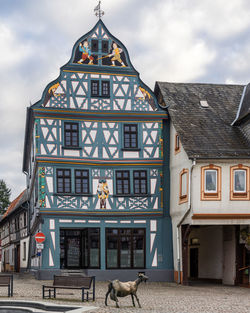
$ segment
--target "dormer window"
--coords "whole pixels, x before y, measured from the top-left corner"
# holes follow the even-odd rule
[[[179,153],[180,151],[180,139],[178,134],[175,134],[175,154]]]

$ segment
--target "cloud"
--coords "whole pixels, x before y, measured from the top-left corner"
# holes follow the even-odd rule
[[[250,3],[246,0],[218,0],[214,2],[210,0],[154,0],[121,0],[117,1],[109,0],[102,0],[102,7],[105,12],[103,20],[110,32],[125,44],[130,54],[131,60],[145,82],[153,88],[156,80],[186,82],[192,82],[247,83],[249,79],[250,63],[248,59],[250,51],[249,39],[250,13]],[[0,96],[0,178],[4,178],[11,187],[14,198],[24,187],[24,176],[21,171],[26,107],[40,99],[43,91],[48,83],[58,77],[61,66],[68,62],[74,43],[94,26],[97,21],[93,10],[98,1],[66,0],[23,0],[3,1],[1,2],[0,23],[0,83],[1,87]]]

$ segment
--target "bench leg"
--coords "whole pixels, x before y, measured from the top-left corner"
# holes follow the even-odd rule
[[[44,300],[45,297],[45,289],[43,285],[42,290],[42,296]]]
[[[10,297],[11,296],[10,285],[8,285],[8,297]]]
[[[82,302],[84,302],[84,288],[82,288]]]
[[[56,288],[54,288],[54,298],[56,298]]]

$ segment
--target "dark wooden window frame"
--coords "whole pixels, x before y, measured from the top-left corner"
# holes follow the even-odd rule
[[[77,123],[69,122],[65,122],[64,125],[64,147],[67,148],[79,148],[79,124]],[[70,135],[70,144],[67,144],[66,139],[67,133],[71,134]],[[77,134],[77,139],[76,144],[73,144],[73,134]],[[67,129],[65,128],[69,125],[70,127],[75,126],[78,128],[75,130],[71,129]]]
[[[105,235],[105,240],[106,244],[105,245],[105,249],[106,269],[112,270],[119,269],[144,269],[146,266],[146,229],[144,228],[106,228]],[[121,232],[122,229],[131,230],[130,239],[130,267],[120,267],[121,259],[121,242],[120,238],[123,236],[128,236],[126,235],[122,235]],[[117,248],[118,252],[117,261],[118,266],[116,267],[109,267],[108,264],[107,252],[108,242],[108,237],[118,237],[117,244]],[[134,267],[134,238],[136,237],[143,237],[143,242],[144,262],[144,266],[142,267]],[[118,230],[118,235],[107,234],[109,229],[114,229]],[[143,235],[138,235],[134,234],[134,230],[143,230]]]
[[[134,150],[138,149],[138,125],[136,124],[124,124],[123,127],[123,149],[130,150]],[[136,146],[133,147],[132,144],[132,135],[136,135]],[[128,136],[129,144],[130,145],[126,146],[125,137]],[[135,127],[136,129],[134,132],[133,130],[132,132],[131,127]],[[125,130],[126,128],[127,126],[129,129],[130,130]]]
[[[57,193],[60,194],[70,194],[72,189],[71,182],[71,169],[57,169],[56,172],[56,177],[57,189]],[[68,179],[69,177],[70,190],[68,191],[66,191],[65,184],[65,179]],[[61,191],[58,190],[59,184],[59,180],[62,179],[63,186],[63,190]],[[69,171],[69,176],[65,175],[65,171]],[[62,171],[63,173],[63,175],[58,175],[59,171]]]
[[[102,40],[102,53],[108,53],[109,51],[109,41],[107,40]],[[107,44],[107,47],[104,46]]]
[[[146,195],[148,191],[147,180],[148,182],[147,177],[147,171],[145,170],[134,170],[133,173],[133,177],[134,193],[136,195]],[[140,190],[137,194],[135,191],[135,181],[136,179],[139,180],[139,188]],[[145,184],[146,190],[143,194],[141,190],[142,188],[142,181],[144,181],[145,179]],[[142,172],[145,173],[145,177],[142,177],[140,176]],[[135,177],[135,173],[139,173],[139,177]]]
[[[91,80],[91,97],[98,98],[110,98],[110,81],[108,80]],[[106,88],[107,92],[104,93],[104,88],[106,84]]]
[[[123,170],[119,171],[116,171],[116,194],[119,195],[129,195],[130,193],[130,171],[128,170]],[[126,179],[128,182],[128,191],[126,194],[124,191],[124,183],[123,183]],[[118,193],[118,181],[122,181],[122,193]],[[122,177],[120,178],[117,177],[118,172],[119,173],[122,173]],[[124,175],[124,173],[128,173],[128,177],[123,177]]]
[[[81,169],[75,169],[75,193],[78,194],[89,194],[90,190],[89,185],[89,170]],[[77,186],[76,188],[77,183],[77,179],[80,179],[81,190],[79,193],[77,190]],[[86,179],[87,181],[87,191],[84,191],[83,188],[83,179]],[[76,173],[77,172],[81,172],[81,176],[77,176]],[[83,176],[83,173],[87,173],[87,176]]]
[[[82,245],[82,238],[84,231],[87,231],[88,245],[88,249],[87,247],[88,253],[88,260],[87,258],[88,265],[85,267],[81,265],[83,265],[81,257],[81,264],[80,268],[96,269],[100,269],[101,265],[101,238],[100,236],[101,232],[99,227],[94,227],[93,228],[98,229],[99,233],[98,250],[99,248],[99,260],[98,258],[99,266],[97,267],[93,267],[89,266],[90,264],[90,247],[91,235],[89,231],[92,227],[86,227],[88,228],[80,229],[72,229],[60,228],[60,250],[62,244],[64,251],[64,258],[66,258],[67,241],[65,239],[62,243],[61,240],[61,233],[64,232],[64,239],[66,236],[66,231],[79,231],[80,233],[80,246],[81,252],[83,248]],[[61,267],[62,263],[62,259],[60,254],[60,268],[63,268]],[[68,237],[77,237],[77,235],[68,235]],[[66,266],[65,268],[68,268],[66,263],[65,262]]]

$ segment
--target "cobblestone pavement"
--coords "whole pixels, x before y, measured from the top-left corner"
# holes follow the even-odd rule
[[[145,284],[143,282],[139,287],[137,293],[143,309],[138,308],[136,302],[136,309],[132,305],[131,297],[119,298],[121,309],[116,309],[114,301],[108,299],[109,306],[106,308],[104,302],[107,289],[107,282],[96,282],[96,301],[82,304],[85,306],[95,306],[99,308],[94,312],[100,313],[112,312],[131,313],[149,313],[147,312],[162,313],[229,313],[229,312],[250,313],[250,290],[247,288],[202,284],[194,286],[183,286],[172,283],[159,283],[149,282]],[[50,281],[39,281],[31,277],[20,276],[14,275],[14,295],[13,299],[24,300],[42,301],[42,285],[50,283]],[[72,305],[81,306],[80,295],[79,291],[63,290],[58,290],[57,295],[57,300],[46,300],[46,302],[57,303]],[[0,300],[7,299],[7,288],[3,286],[0,290]]]

